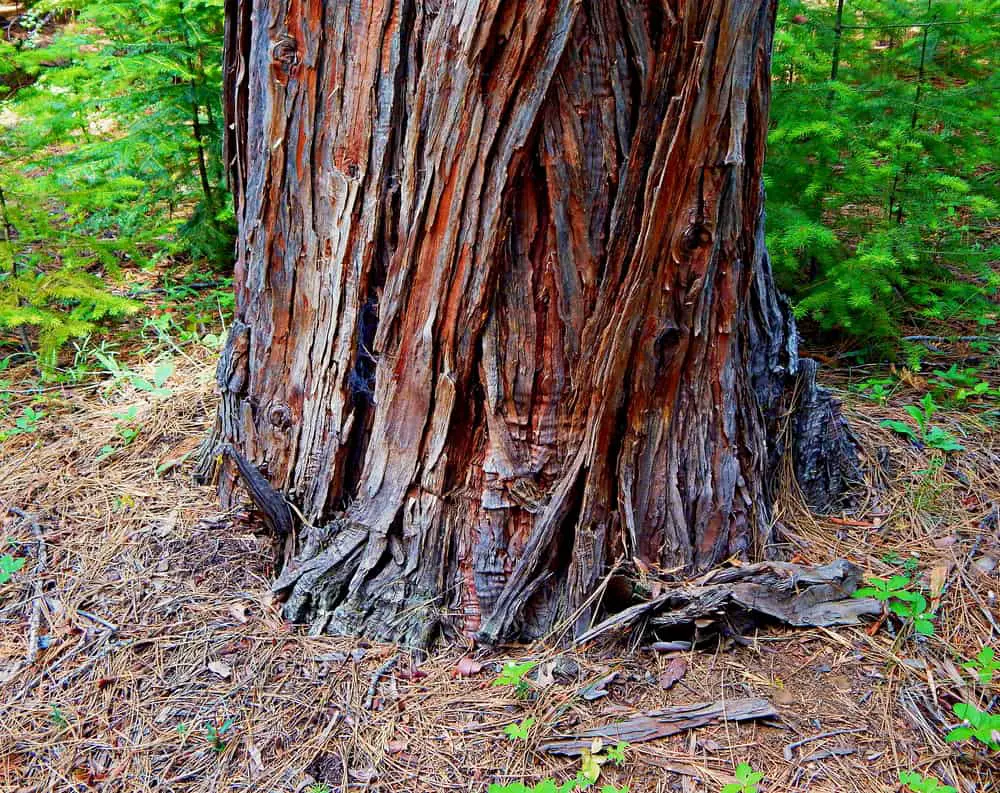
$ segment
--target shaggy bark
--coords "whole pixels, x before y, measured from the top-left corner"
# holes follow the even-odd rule
[[[228,0],[225,62],[226,151],[240,228],[236,271],[237,317],[219,366],[220,414],[201,475],[208,477],[225,443],[241,453],[305,520],[290,537],[295,555],[275,584],[287,597],[286,614],[321,631],[348,632],[424,646],[442,631],[472,635],[484,642],[539,636],[566,618],[580,631],[592,622],[595,584],[618,557],[681,572],[704,571],[732,555],[763,560],[772,542],[769,482],[784,448],[776,428],[797,363],[794,324],[774,286],[764,244],[762,181],[774,7],[773,1],[522,0]],[[219,484],[224,502],[236,500],[237,456],[224,459]]]

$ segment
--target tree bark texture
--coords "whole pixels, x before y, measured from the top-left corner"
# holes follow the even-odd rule
[[[238,216],[237,316],[218,370],[222,401],[213,447],[228,444],[294,505],[301,518],[276,588],[287,594],[286,614],[320,631],[349,632],[425,646],[442,631],[487,641],[540,636],[559,623],[580,631],[593,622],[597,582],[620,557],[683,572],[702,571],[733,555],[763,560],[773,539],[769,485],[779,453],[777,418],[797,362],[794,324],[772,281],[763,238],[763,172],[774,0],[393,0],[229,0],[226,38],[227,157]],[[224,502],[235,500],[238,469],[227,457],[219,480]]]

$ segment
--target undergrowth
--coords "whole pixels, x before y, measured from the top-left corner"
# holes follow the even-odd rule
[[[1000,204],[995,165],[998,142],[994,117],[1000,77],[992,59],[1000,44],[997,0],[849,0],[838,2],[782,1],[774,47],[773,94],[766,174],[769,248],[780,284],[794,299],[796,313],[826,329],[848,334],[874,346],[898,344],[902,326],[961,320],[989,328],[996,322],[995,298],[1000,280],[994,265],[1000,252],[993,234]]]
[[[215,280],[215,271],[228,269],[235,226],[221,167],[221,63],[223,0],[103,0],[85,5],[77,0],[40,0],[20,18],[13,39],[2,46],[7,98],[0,87],[0,326],[11,348],[36,357],[40,372],[51,377],[68,342],[121,322],[134,322],[143,306],[129,291],[127,282],[154,283],[157,277],[135,274],[167,263],[192,265],[200,280]]]

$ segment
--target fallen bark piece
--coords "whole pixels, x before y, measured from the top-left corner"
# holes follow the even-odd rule
[[[714,571],[692,584],[667,584],[669,588],[650,600],[630,607],[610,617],[577,638],[578,645],[592,640],[609,631],[621,629],[643,621],[656,629],[696,624],[698,620],[763,616],[797,627],[824,627],[858,624],[862,616],[876,616],[882,612],[877,600],[851,598],[861,578],[858,569],[845,559],[821,566],[808,566],[789,563],[767,562]]]
[[[617,672],[613,672],[592,683],[588,684],[579,690],[579,694],[582,698],[588,701],[593,701],[608,695],[608,686],[617,678]]]
[[[687,671],[687,663],[681,658],[674,658],[668,664],[665,670],[660,676],[658,681],[660,686],[665,690],[669,690],[679,681],[683,678]]]
[[[616,742],[623,741],[631,744],[654,740],[701,727],[717,721],[734,722],[777,717],[778,713],[768,700],[760,698],[744,699],[691,704],[642,713],[623,721],[586,730],[571,736],[563,736],[558,740],[543,745],[542,749],[551,754],[570,756],[580,756],[583,750],[589,750],[595,738]]]

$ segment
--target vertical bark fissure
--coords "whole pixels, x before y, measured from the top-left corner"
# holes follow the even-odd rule
[[[619,0],[467,4],[446,0],[434,7],[377,0],[315,6],[316,0],[233,0],[227,37],[227,118],[248,118],[229,138],[240,225],[238,319],[218,371],[224,398],[215,440],[230,442],[291,497],[312,524],[275,588],[288,594],[287,613],[322,629],[425,644],[439,631],[462,631],[489,643],[516,635],[538,636],[583,605],[613,557],[623,552],[665,568],[704,569],[731,554],[758,555],[769,539],[766,439],[795,359],[793,327],[773,287],[763,243],[761,175],[774,2],[685,4],[653,10]],[[256,3],[248,45],[240,43],[248,3]]]

